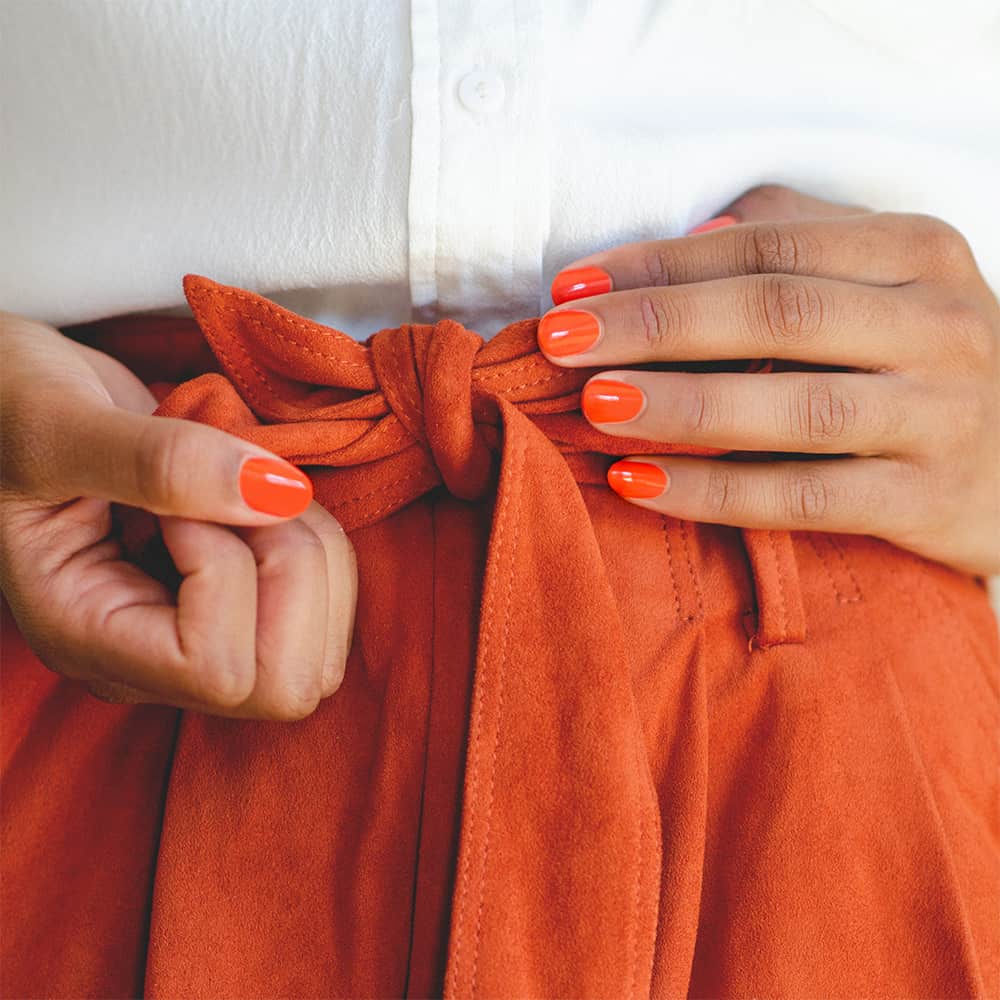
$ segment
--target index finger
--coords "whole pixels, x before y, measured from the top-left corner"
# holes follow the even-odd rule
[[[626,244],[576,260],[557,274],[552,288],[573,287],[573,271],[586,272],[584,284],[594,284],[593,294],[639,288],[683,284],[750,275],[777,274],[808,276],[880,286],[903,285],[973,259],[962,236],[945,222],[929,216],[888,213],[865,213],[820,219],[735,224],[694,235],[676,238]]]

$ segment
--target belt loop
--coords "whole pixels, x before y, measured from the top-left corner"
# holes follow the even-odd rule
[[[764,649],[775,645],[804,643],[806,635],[805,614],[793,541],[790,532],[758,529],[742,529],[742,535],[752,570],[757,606],[756,631],[750,640],[749,647]]]

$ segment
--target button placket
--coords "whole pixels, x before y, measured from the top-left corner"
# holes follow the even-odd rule
[[[515,318],[537,313],[541,286],[541,252],[548,219],[548,177],[541,108],[545,93],[541,12],[537,0],[414,0],[412,21],[414,89],[410,196],[410,277],[413,320],[426,323],[450,317],[488,337]]]

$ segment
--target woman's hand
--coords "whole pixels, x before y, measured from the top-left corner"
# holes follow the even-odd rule
[[[111,701],[158,702],[224,716],[289,720],[306,716],[341,683],[352,630],[357,583],[353,549],[338,523],[314,501],[309,480],[294,467],[259,448],[206,425],[151,416],[156,401],[142,383],[114,359],[68,340],[52,327],[0,313],[0,449],[0,584],[26,640],[49,668],[87,683],[94,694]],[[126,560],[112,532],[111,501],[158,513],[165,544],[183,580],[176,595]]]
[[[680,239],[626,245],[576,261],[556,277],[552,289],[557,305],[539,323],[539,344],[552,363],[574,366],[607,366],[583,390],[583,412],[597,428],[608,434],[739,451],[793,453],[806,458],[761,461],[643,456],[616,463],[608,473],[611,486],[632,503],[680,518],[748,527],[871,534],[973,574],[1000,571],[1000,309],[961,234],[937,219],[918,215],[876,214],[829,205],[780,188],[751,191],[727,210],[734,223]],[[635,363],[780,358],[775,367],[810,368],[765,374],[657,372],[614,368]]]

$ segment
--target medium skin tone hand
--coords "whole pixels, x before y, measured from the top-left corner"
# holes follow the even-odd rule
[[[96,696],[114,702],[155,702],[227,717],[288,720],[302,719],[340,685],[350,644],[358,582],[353,548],[335,519],[314,501],[308,479],[294,467],[261,449],[206,425],[151,416],[156,402],[143,383],[114,359],[69,340],[52,327],[0,313],[0,585],[27,642],[49,669],[86,683]],[[176,594],[126,560],[112,529],[111,501],[149,510],[159,516],[164,541],[183,580]]]
[[[939,220],[920,215],[876,214],[818,201],[781,188],[754,190],[727,209],[729,223],[683,238],[626,245],[573,262],[552,282],[557,307],[546,314],[539,326],[539,346],[555,365],[604,367],[583,389],[583,410],[594,426],[607,434],[720,448],[728,451],[786,453],[749,461],[677,456],[633,456],[611,466],[608,483],[630,502],[677,518],[754,528],[871,534],[966,572],[985,575],[1000,572],[1000,305],[984,280],[962,235]],[[776,371],[764,374],[655,372],[620,367],[651,362],[746,360],[774,358]]]

